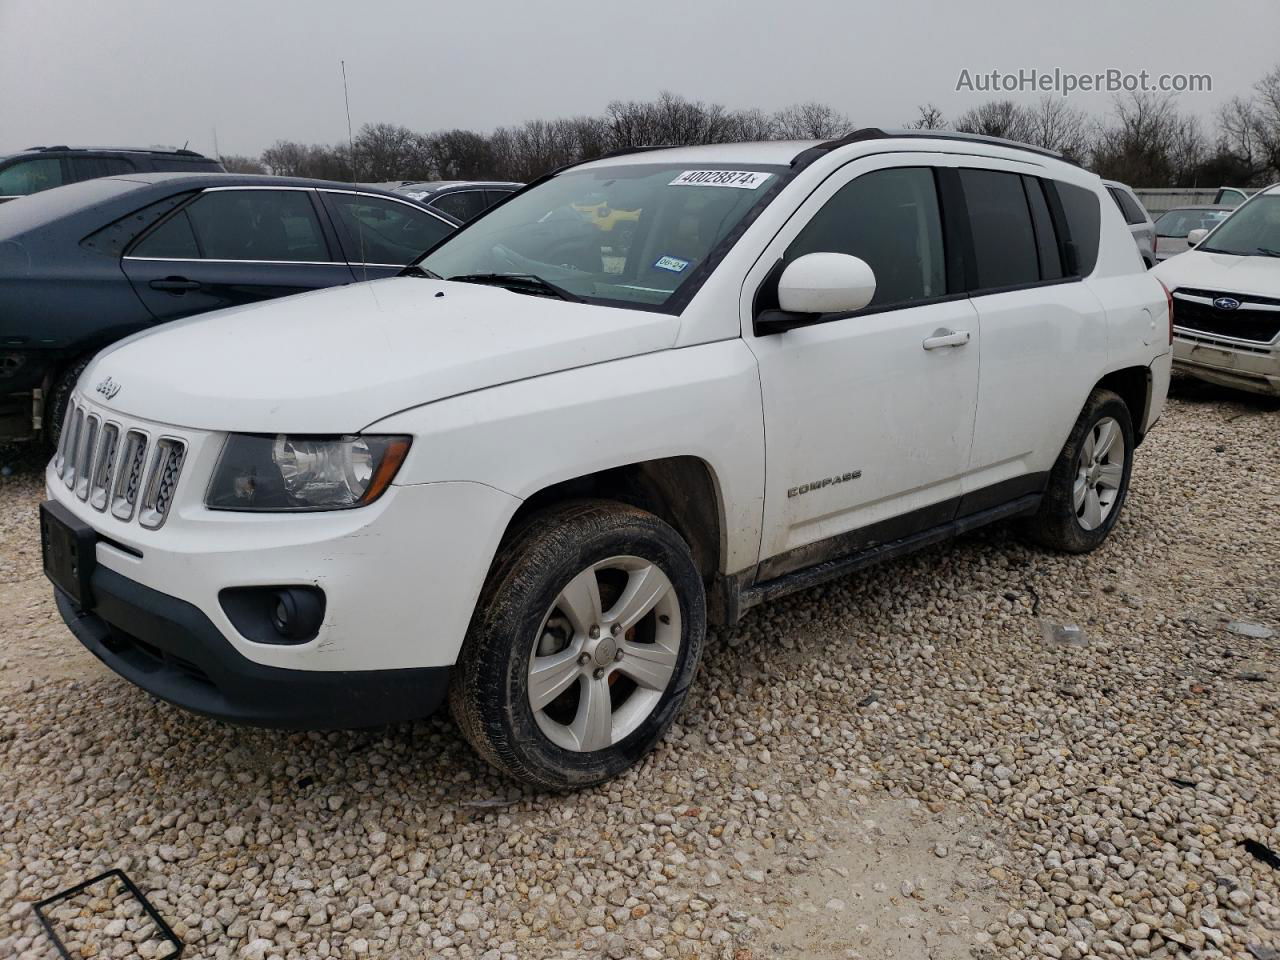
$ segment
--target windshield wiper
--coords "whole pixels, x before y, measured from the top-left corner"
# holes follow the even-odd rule
[[[451,276],[446,279],[453,281],[498,286],[516,292],[539,296],[552,296],[570,302],[582,302],[581,298],[567,290],[534,274],[498,273],[476,273]]]
[[[1264,247],[1258,247],[1257,251],[1269,257],[1280,257],[1280,250]]]
[[[443,279],[433,272],[423,267],[419,264],[411,264],[402,271],[401,276],[408,276],[438,280]]]

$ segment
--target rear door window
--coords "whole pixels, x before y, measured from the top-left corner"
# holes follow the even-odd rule
[[[136,168],[130,160],[122,157],[77,157],[66,158],[70,173],[68,182],[73,182],[134,172]]]
[[[969,217],[976,265],[978,291],[985,291],[1037,283],[1041,278],[1037,241],[1028,200],[1019,174],[987,170],[961,169],[959,173]]]
[[[331,262],[331,256],[309,190],[207,190],[144,238],[129,254],[136,257],[184,259],[196,257],[212,260],[274,262]]]
[[[476,217],[487,208],[489,204],[483,190],[464,190],[442,195],[431,201],[430,206],[443,212],[457,219],[462,222],[466,222]]]

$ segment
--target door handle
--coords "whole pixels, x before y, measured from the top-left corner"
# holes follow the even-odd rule
[[[153,290],[165,291],[178,294],[199,289],[201,285],[199,282],[180,277],[168,277],[150,281],[149,285]]]
[[[970,331],[957,331],[940,328],[922,342],[923,349],[930,350],[947,347],[958,347],[966,345],[970,340]]]

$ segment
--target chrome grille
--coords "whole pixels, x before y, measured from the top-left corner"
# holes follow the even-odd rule
[[[75,486],[75,495],[82,500],[86,500],[88,496],[91,474],[93,470],[93,458],[96,451],[100,419],[93,414],[87,416],[81,430],[77,450],[75,467],[76,471]]]
[[[146,435],[137,430],[129,430],[125,437],[119,471],[112,485],[111,512],[117,518],[126,521],[132,519],[142,481],[148,445]]]
[[[79,399],[70,406],[52,466],[53,471],[79,499],[125,523],[136,520],[143,527],[154,530],[162,526],[170,512],[188,451],[187,440],[170,435],[150,433],[147,425],[131,423],[83,399]]]
[[[89,502],[97,511],[105,511],[109,497],[109,491],[119,445],[120,427],[113,423],[107,423],[102,429],[102,435],[95,461],[89,493]]]
[[[74,416],[70,424],[70,429],[66,444],[66,452],[62,472],[62,478],[68,489],[74,489],[76,470],[76,458],[80,449],[79,437],[82,431],[85,418],[84,408],[77,407],[74,412]]]
[[[153,463],[149,472],[139,520],[142,526],[152,529],[159,528],[166,519],[180,473],[186,446],[172,438],[163,438],[158,441]]]

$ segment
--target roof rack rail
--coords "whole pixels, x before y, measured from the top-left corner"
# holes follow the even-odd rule
[[[945,130],[886,130],[875,127],[857,129],[843,137],[818,144],[799,153],[792,160],[791,167],[796,170],[802,169],[830,151],[856,142],[878,139],[936,139],[985,144],[1030,152],[1076,165],[1074,161],[1055,151],[999,137]]]

